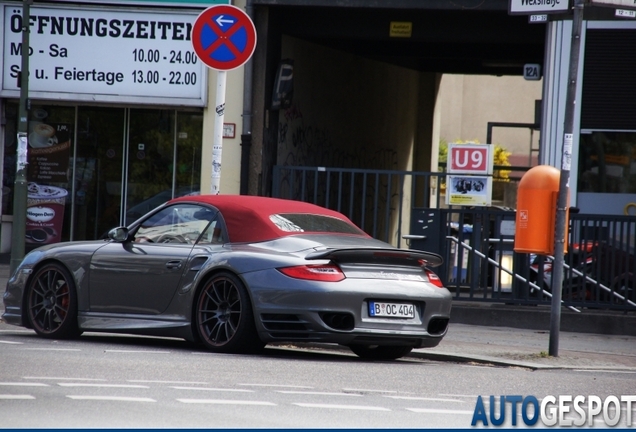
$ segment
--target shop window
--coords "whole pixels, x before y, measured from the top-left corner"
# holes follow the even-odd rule
[[[617,193],[636,193],[636,132],[585,131],[581,135],[580,144],[578,187],[578,192]]]
[[[110,228],[130,223],[171,198],[200,192],[202,127],[204,118],[200,111],[187,111],[89,106],[58,106],[33,103],[29,115],[29,145],[27,175],[29,186],[29,206],[43,208],[48,213],[44,216],[33,213],[27,222],[26,243],[29,248],[67,240],[90,240],[104,237]],[[18,119],[18,101],[4,100],[5,115],[2,202],[2,215],[12,215],[16,166],[16,150]]]

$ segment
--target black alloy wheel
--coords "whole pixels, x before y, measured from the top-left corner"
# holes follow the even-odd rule
[[[361,358],[372,360],[394,360],[402,357],[408,354],[412,351],[412,347],[408,346],[397,346],[375,345],[352,345],[348,348]]]
[[[29,281],[27,293],[28,318],[33,328],[37,334],[43,337],[64,339],[78,336],[80,332],[77,325],[77,298],[73,279],[67,269],[59,263],[49,263],[38,269]]]
[[[213,352],[226,353],[247,353],[260,351],[265,345],[258,337],[254,322],[253,311],[248,293],[242,282],[234,274],[223,272],[216,275],[206,282],[199,294],[196,305],[196,326],[200,337],[205,346]]]

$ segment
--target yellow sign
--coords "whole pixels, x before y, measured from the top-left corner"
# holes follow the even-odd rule
[[[412,34],[412,22],[390,22],[390,37],[403,37],[410,38]]]

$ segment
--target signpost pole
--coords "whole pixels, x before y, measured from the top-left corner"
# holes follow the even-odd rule
[[[226,88],[226,80],[227,72],[223,70],[219,70],[217,73],[216,98],[215,110],[216,114],[214,129],[214,135],[212,157],[211,191],[211,194],[216,195],[220,193],[221,166],[223,133],[223,126],[225,106]]]
[[[30,6],[33,0],[24,0],[22,11],[22,33],[21,56],[19,117],[17,148],[17,159],[16,174],[14,184],[13,215],[10,266],[11,274],[16,269],[24,257],[25,251],[26,214],[27,196],[26,155],[28,143],[28,108],[29,58],[30,42],[29,38],[30,28]]]
[[[217,5],[206,9],[196,19],[191,32],[192,45],[196,54],[200,60],[210,68],[217,70],[217,77],[214,134],[212,157],[211,194],[220,194],[221,164],[226,88],[226,71],[235,69],[245,64],[253,54],[256,44],[256,29],[250,17],[238,7],[230,5]]]
[[[564,138],[562,146],[562,153],[559,190],[557,199],[556,220],[554,244],[554,260],[552,276],[552,289],[549,355],[558,357],[559,335],[561,316],[561,305],[562,293],[564,254],[567,231],[567,210],[573,139],[574,111],[576,104],[576,94],[581,42],[581,33],[584,4],[584,0],[574,0],[570,58],[564,124]]]

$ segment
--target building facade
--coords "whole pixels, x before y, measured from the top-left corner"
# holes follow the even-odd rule
[[[38,2],[31,7],[30,40],[28,181],[31,188],[26,242],[32,247],[50,242],[99,238],[111,227],[128,223],[172,196],[210,191],[215,118],[220,110],[225,113],[220,192],[271,195],[274,165],[298,165],[413,171],[436,171],[439,140],[483,138],[488,121],[533,123],[536,100],[543,100],[538,131],[498,131],[492,140],[533,163],[560,166],[572,12],[550,15],[546,23],[534,24],[525,16],[508,14],[509,0],[412,1],[390,0],[370,4],[362,0],[242,0],[232,2],[252,15],[259,39],[251,62],[227,73],[225,106],[215,107],[217,72],[207,68],[194,55],[190,33],[194,20],[205,7],[229,2],[210,0],[87,0],[80,2]],[[633,81],[636,23],[616,16],[612,8],[586,7],[572,159],[571,201],[583,211],[622,214],[636,211],[634,122],[636,93]],[[21,1],[6,0],[0,4],[2,17],[2,85],[0,89],[2,172],[0,253],[9,251],[13,218],[13,186],[18,159],[19,74],[21,63]],[[539,82],[520,82],[525,63],[541,63],[543,75]]]
[[[101,238],[111,227],[127,224],[174,196],[210,190],[212,127],[216,113],[208,110],[208,101],[215,98],[213,83],[216,73],[203,64],[194,53],[191,38],[192,24],[204,7],[228,1],[177,1],[116,1],[109,5],[93,1],[81,3],[40,2],[30,7],[28,144],[26,154],[28,190],[25,240],[27,249],[52,242]],[[0,252],[9,252],[13,219],[13,192],[21,139],[18,134],[20,93],[19,82],[22,54],[22,2],[0,3],[3,51],[0,108],[2,119],[2,231],[0,235]],[[225,161],[231,167],[240,163],[236,142],[241,127],[242,79],[240,72],[228,72],[227,108],[224,114],[228,127]],[[221,190],[226,193],[239,193],[237,169],[227,169],[222,179]]]

